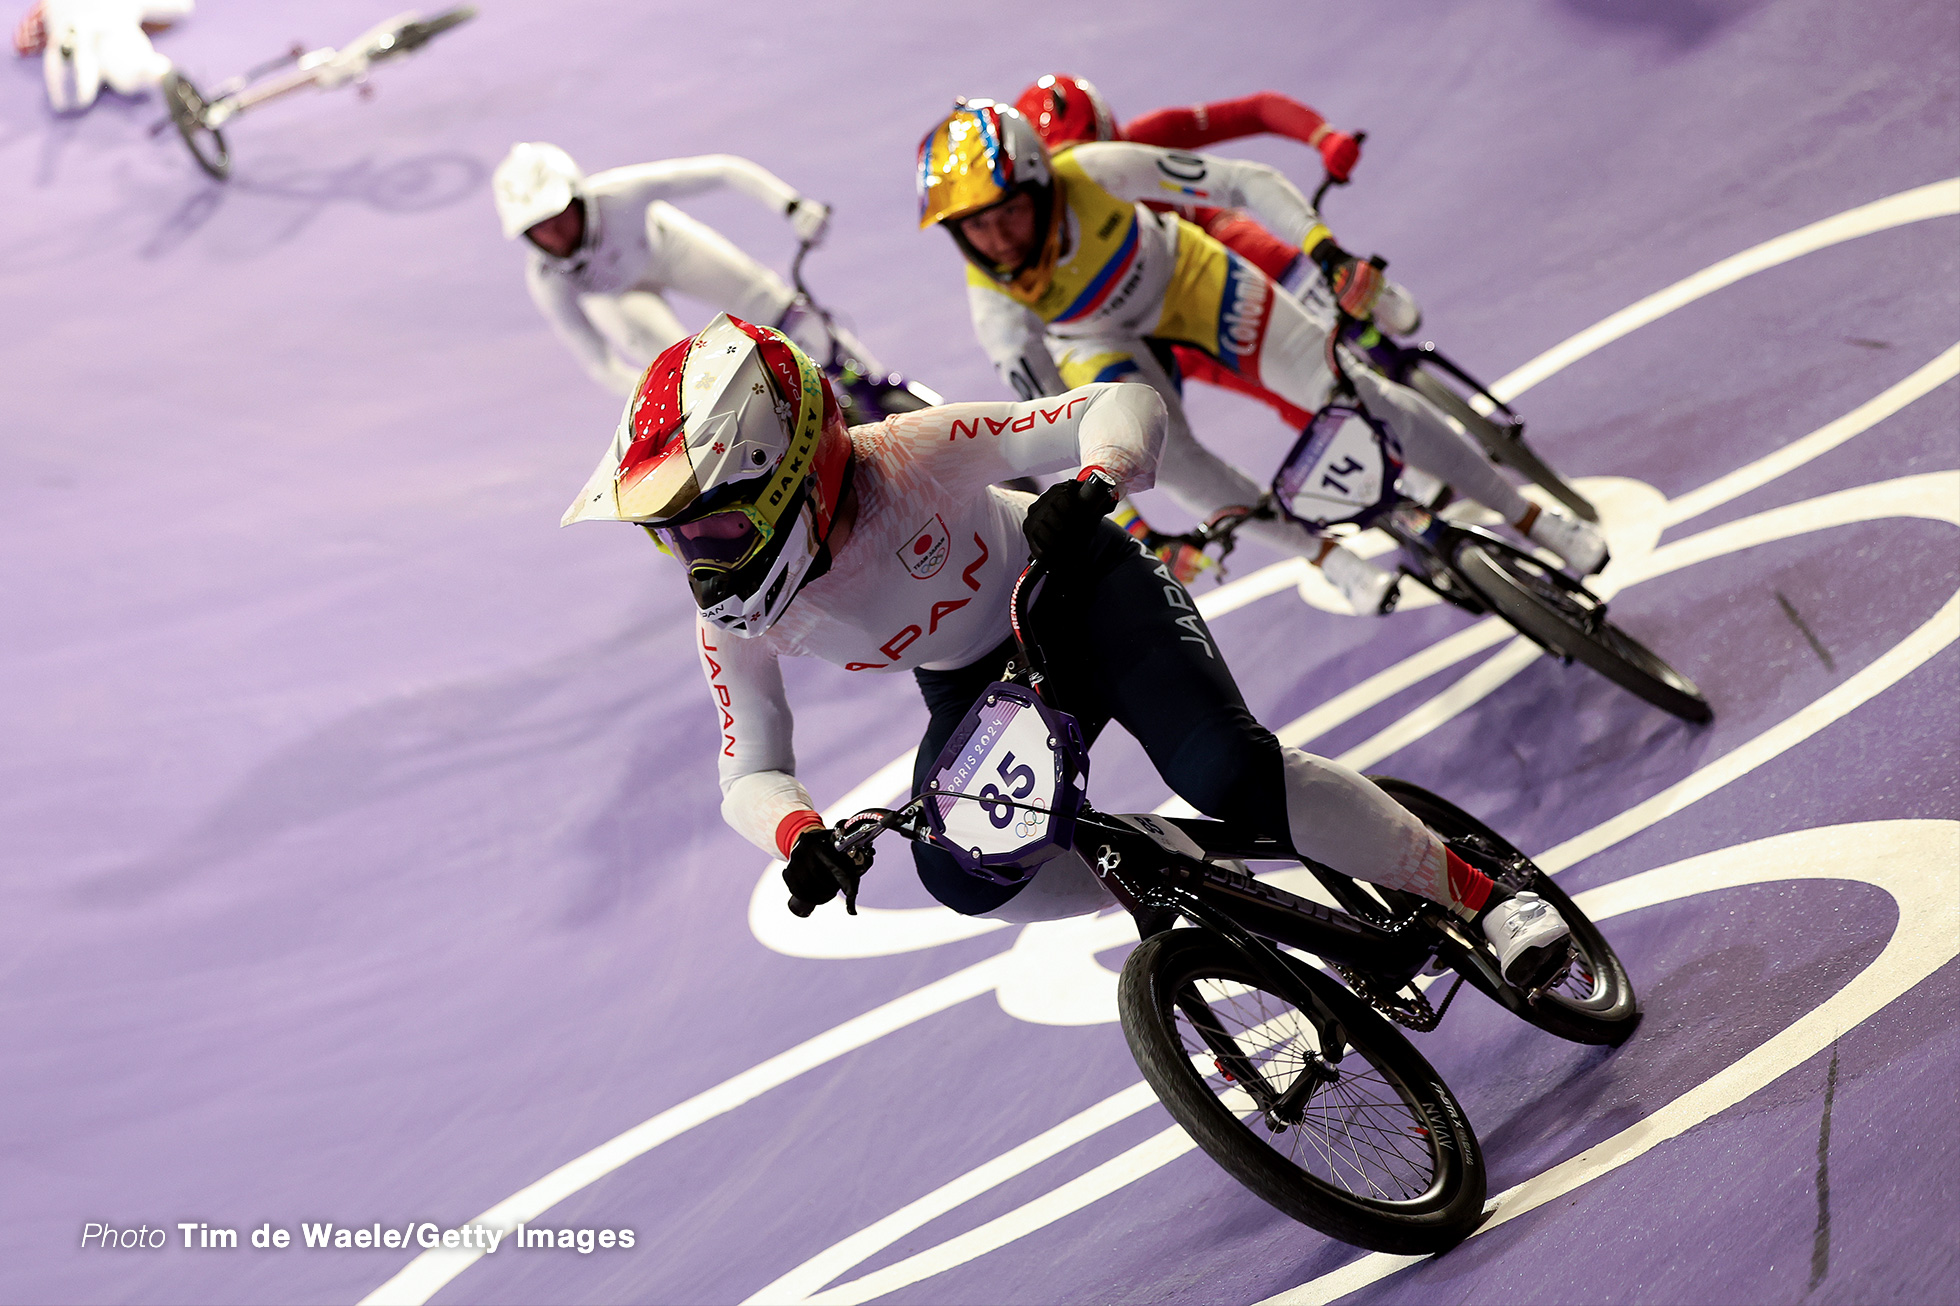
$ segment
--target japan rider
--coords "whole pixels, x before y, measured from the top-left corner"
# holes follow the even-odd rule
[[[798,239],[815,244],[823,235],[831,212],[748,159],[727,155],[698,156],[609,169],[586,177],[565,150],[543,142],[515,144],[492,178],[494,195],[505,238],[525,237],[530,246],[526,285],[536,305],[594,380],[624,397],[654,357],[689,334],[666,299],[672,291],[750,320],[777,325],[818,357],[828,357],[830,337],[874,372],[880,370],[860,341],[805,309],[789,286],[718,233],[666,202],[729,185],[788,218]]]
[[[1527,969],[1564,948],[1556,912],[1520,934],[1530,896],[1512,895],[1447,850],[1420,822],[1351,769],[1282,745],[1252,718],[1194,603],[1156,558],[1103,518],[1120,487],[1147,489],[1156,473],[1167,425],[1163,402],[1147,387],[1091,383],[1045,401],[944,405],[847,431],[826,377],[782,333],[723,316],[655,360],[628,401],[611,445],[564,519],[638,522],[685,565],[699,611],[696,644],[720,722],[723,818],[760,848],[786,860],[785,882],[804,902],[825,902],[857,877],[798,780],[781,658],[814,655],[852,672],[913,672],[932,712],[917,762],[923,773],[1010,650],[1010,590],[1038,540],[1070,591],[1068,618],[1053,634],[1057,664],[1083,692],[1075,711],[1091,739],[1112,719],[1138,738],[1169,785],[1197,809],[1268,835],[1353,876],[1421,894],[1482,925],[1505,959]],[[1004,886],[965,875],[938,849],[914,845],[920,879],[934,896],[961,913],[1027,921],[1102,909],[1113,902],[1079,856],[1057,856],[1024,885]],[[1075,469],[1081,474],[1035,498],[997,486],[1009,477]]]

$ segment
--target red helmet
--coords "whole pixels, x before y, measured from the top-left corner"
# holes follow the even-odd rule
[[[1109,141],[1121,138],[1113,116],[1106,102],[1090,81],[1067,74],[1052,74],[1041,78],[1022,92],[1014,105],[1033,127],[1051,151],[1081,141]]]

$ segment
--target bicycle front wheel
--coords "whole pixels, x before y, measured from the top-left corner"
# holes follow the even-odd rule
[[[1712,708],[1695,684],[1605,618],[1603,604],[1535,556],[1488,538],[1478,538],[1461,545],[1455,556],[1456,567],[1493,608],[1523,632],[1560,655],[1577,660],[1662,710],[1699,725],[1712,720]]]
[[[1305,1224],[1358,1247],[1403,1254],[1439,1252],[1468,1235],[1481,1220],[1487,1182],[1480,1149],[1462,1110],[1439,1076],[1398,1030],[1328,977],[1296,964],[1301,993],[1345,1030],[1345,1052],[1335,1061],[1295,996],[1274,993],[1230,943],[1206,929],[1177,929],[1153,935],[1132,952],[1119,981],[1119,1007],[1126,1039],[1147,1080],[1173,1116],[1216,1162],[1265,1201]]]
[[[1492,460],[1511,468],[1552,495],[1586,521],[1596,523],[1599,519],[1596,507],[1546,464],[1522,438],[1475,411],[1456,390],[1418,364],[1408,374],[1408,385],[1459,422]]]
[[[173,73],[164,79],[161,89],[173,122],[197,163],[207,174],[220,181],[227,179],[231,161],[228,147],[221,132],[207,125],[208,102],[189,79]]]

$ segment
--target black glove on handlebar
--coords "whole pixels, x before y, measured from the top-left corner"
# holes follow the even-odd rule
[[[1089,469],[1082,479],[1052,485],[1031,505],[1022,527],[1034,558],[1046,560],[1052,569],[1066,569],[1081,558],[1099,521],[1114,509],[1118,500],[1117,481],[1099,469]]]
[[[874,852],[868,843],[850,854],[838,849],[836,832],[826,828],[809,829],[796,840],[782,876],[793,898],[813,907],[834,899],[841,889],[844,894],[847,913],[856,915],[855,902],[861,875],[872,863]]]

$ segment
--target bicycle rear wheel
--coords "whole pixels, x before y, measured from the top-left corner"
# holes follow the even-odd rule
[[[1641,1017],[1638,1001],[1626,969],[1597,926],[1575,906],[1565,892],[1508,841],[1485,824],[1444,799],[1416,785],[1390,777],[1369,776],[1377,786],[1436,833],[1509,888],[1537,893],[1557,909],[1570,929],[1576,957],[1568,975],[1533,1004],[1519,1000],[1505,1004],[1525,1021],[1571,1042],[1617,1046],[1631,1036]]]
[[[1517,435],[1475,411],[1457,391],[1418,363],[1409,370],[1408,385],[1463,425],[1491,459],[1516,471],[1551,494],[1585,520],[1596,523],[1599,519],[1596,507],[1554,471]]]
[[[1153,935],[1132,952],[1119,983],[1119,1006],[1126,1038],[1144,1075],[1166,1107],[1204,1151],[1255,1194],[1295,1219],[1358,1247],[1404,1254],[1436,1253],[1467,1236],[1481,1220],[1487,1182],[1480,1149],[1459,1105],[1435,1072],[1400,1032],[1331,979],[1301,966],[1292,967],[1305,996],[1340,1023],[1348,1046],[1327,1080],[1320,1034],[1293,996],[1274,993],[1231,944],[1207,929],[1176,929]],[[1310,1074],[1319,1082],[1295,1104],[1280,1099]]]
[[[1459,546],[1454,560],[1458,569],[1492,607],[1529,636],[1563,656],[1577,660],[1664,711],[1698,724],[1712,720],[1712,708],[1695,684],[1605,618],[1605,606],[1576,583],[1530,554],[1482,535]]]

